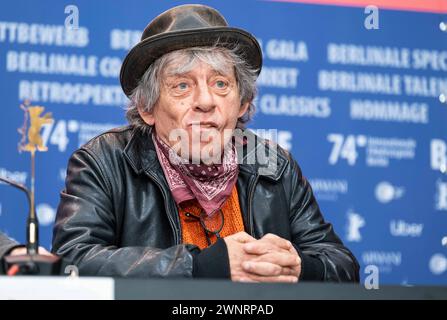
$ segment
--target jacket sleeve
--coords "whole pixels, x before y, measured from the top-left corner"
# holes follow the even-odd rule
[[[178,245],[163,249],[151,247],[118,247],[119,239],[117,221],[113,208],[112,194],[110,181],[104,173],[97,157],[88,149],[83,148],[73,154],[69,161],[65,188],[62,192],[53,233],[53,241],[52,252],[77,265],[80,275],[101,276],[136,277],[192,277],[193,258],[188,245]]]
[[[9,238],[1,232],[0,233],[0,260],[3,259],[4,256],[13,249],[20,246],[17,242]]]
[[[300,256],[302,261],[302,271],[301,278],[305,280],[322,281],[336,281],[359,282],[359,265],[353,254],[345,247],[340,239],[335,233],[332,225],[326,222],[323,217],[312,191],[311,186],[303,175],[297,163],[289,156],[290,164],[288,168],[291,179],[286,187],[290,189],[291,198],[290,205],[292,241]]]

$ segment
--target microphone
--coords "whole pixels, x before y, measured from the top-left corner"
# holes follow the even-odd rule
[[[4,257],[4,268],[6,271],[12,268],[16,270],[15,274],[20,275],[53,275],[60,274],[61,262],[59,257],[53,255],[52,256],[38,254],[39,246],[39,236],[38,219],[35,211],[34,202],[34,194],[32,193],[23,185],[0,176],[0,181],[1,181],[22,191],[26,194],[29,207],[26,228],[27,240],[26,244],[27,254],[15,256],[8,256]]]
[[[36,214],[35,216],[35,211],[31,202],[31,196],[29,190],[23,185],[2,177],[0,177],[0,181],[1,181],[22,191],[25,193],[27,198],[29,209],[27,221],[27,241],[26,246],[28,254],[37,254],[38,252],[39,241],[38,240],[38,222]]]

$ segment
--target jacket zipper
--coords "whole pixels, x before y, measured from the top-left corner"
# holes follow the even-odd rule
[[[250,235],[254,237],[253,218],[252,208],[253,196],[256,184],[257,184],[259,176],[257,173],[250,187],[249,193],[248,208],[249,221],[248,222],[249,224],[248,229],[250,233]]]
[[[168,202],[168,197],[162,185],[155,176],[146,171],[145,170],[146,175],[148,175],[159,188],[161,190],[164,200],[164,204],[168,219],[174,232],[174,241],[176,245],[180,244],[178,233],[179,231],[177,228],[175,223],[170,213],[169,214],[170,211],[167,204]]]

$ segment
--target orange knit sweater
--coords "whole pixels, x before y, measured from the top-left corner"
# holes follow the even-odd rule
[[[202,209],[195,198],[194,200],[185,201],[179,208],[179,212],[182,231],[182,242],[184,243],[197,245],[201,249],[208,247],[207,239],[203,228],[200,221],[192,217],[187,217],[186,213],[190,213],[199,218]],[[244,227],[242,215],[239,204],[237,188],[234,186],[231,194],[222,206],[222,210],[224,218],[224,224],[220,234],[221,238],[231,235],[244,230]],[[221,221],[218,214],[205,223],[208,229],[213,231],[218,229],[221,225]],[[214,234],[208,233],[211,243],[216,243],[217,238]]]

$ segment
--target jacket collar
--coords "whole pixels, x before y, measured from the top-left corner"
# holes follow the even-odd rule
[[[245,145],[237,147],[239,166],[240,171],[253,175],[258,175],[269,180],[276,181],[280,179],[289,160],[284,155],[279,152],[277,145],[261,138],[249,130],[244,130],[243,134],[247,142]],[[152,132],[151,128],[144,131],[134,127],[129,141],[124,150],[124,156],[137,174],[144,172],[152,172],[160,176],[162,171],[151,136]]]

